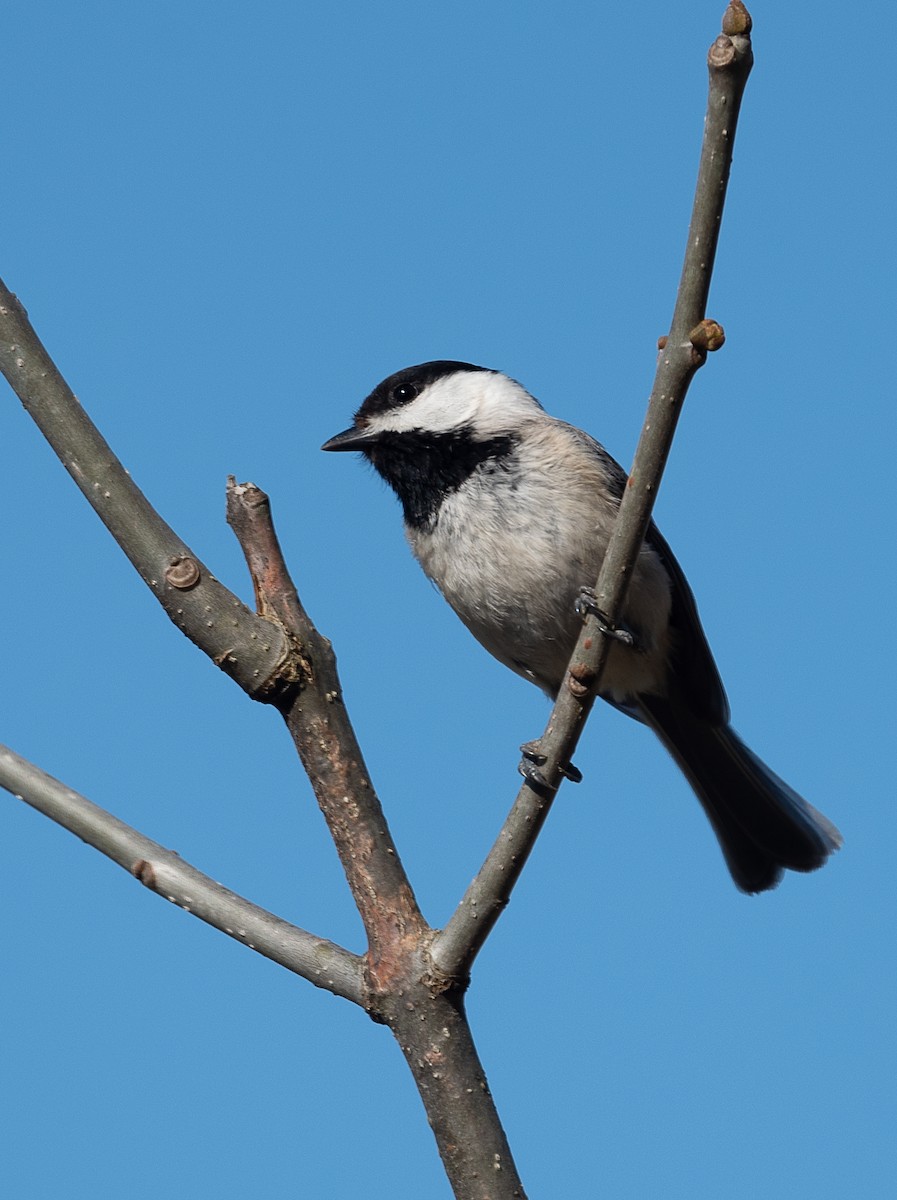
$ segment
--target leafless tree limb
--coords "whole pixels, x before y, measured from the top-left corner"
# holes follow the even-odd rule
[[[79,403],[34,331],[20,302],[0,280],[0,368],[73,479],[176,626],[252,696],[260,699],[277,690],[290,653],[288,641],[277,625],[250,612],[234,594],[220,584],[149,503]]]
[[[227,889],[182,860],[176,853],[158,844],[0,744],[0,785],[110,858],[158,895],[318,986],[361,1005],[365,1005],[361,959],[340,946],[302,930]]]
[[[682,274],[670,330],[662,346],[647,414],[613,535],[594,591],[599,605],[612,627],[621,615],[630,578],[642,544],[688,386],[709,351],[721,347],[724,333],[716,323],[704,319],[726,192],[739,107],[752,63],[749,14],[740,0],[733,0],[723,18],[723,31],[709,51],[709,96],[697,185]],[[592,707],[610,643],[593,615],[586,620],[571,660],[567,686],[561,690],[540,743],[546,790],[523,784],[495,844],[443,932],[434,940],[432,955],[435,967],[449,978],[464,977],[505,906],[544,823]]]

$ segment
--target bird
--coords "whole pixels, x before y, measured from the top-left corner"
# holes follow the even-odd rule
[[[456,360],[435,360],[400,370],[379,383],[358,408],[350,427],[323,443],[323,451],[359,451],[397,495],[402,507],[406,537],[420,566],[471,633],[499,661],[555,699],[564,681],[583,618],[581,608],[606,552],[628,476],[606,449],[583,430],[550,415],[521,384],[499,371]],[[752,895],[776,888],[786,869],[805,873],[821,867],[843,841],[837,828],[775,773],[744,743],[731,726],[728,700],[683,571],[655,524],[650,522],[634,569],[623,613],[597,687],[600,698],[652,729],[677,763],[706,812],[736,887]]]

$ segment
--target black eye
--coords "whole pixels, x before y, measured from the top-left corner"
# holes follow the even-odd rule
[[[392,391],[392,399],[395,403],[400,404],[408,403],[416,397],[419,393],[419,389],[415,384],[409,383],[403,383],[395,386]]]

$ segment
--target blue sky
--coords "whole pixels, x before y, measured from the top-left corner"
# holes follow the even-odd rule
[[[231,588],[252,597],[238,549],[223,519],[227,473],[266,488],[303,601],[336,647],[348,704],[401,851],[430,922],[444,923],[487,849],[516,790],[517,745],[544,728],[546,702],[476,646],[409,559],[394,498],[360,463],[318,453],[382,376],[424,359],[451,356],[503,369],[629,464],[678,280],[707,93],[704,60],[724,3],[608,5],[421,4],[32,3],[17,10],[6,47],[3,274],[86,408],[162,514]],[[893,386],[885,384],[894,277],[890,5],[865,6],[863,23],[825,1],[813,9],[755,3],[756,66],[746,96],[710,309],[729,337],[694,382],[655,514],[692,581],[742,735],[844,831],[846,847],[826,870],[753,900],[735,892],[696,801],[650,734],[601,705],[576,756],[586,783],[564,790],[510,908],[479,960],[468,1004],[478,1045],[531,1196],[881,1197],[894,1191],[895,912]],[[110,863],[19,803],[0,798],[4,979],[0,987],[0,1137],[11,1196],[235,1197],[447,1197],[449,1192],[410,1077],[386,1030],[151,896]],[[253,704],[172,629],[7,389],[0,415],[7,502],[2,602],[6,671],[0,739],[224,883],[299,924],[361,950],[361,931],[324,826],[276,714]]]

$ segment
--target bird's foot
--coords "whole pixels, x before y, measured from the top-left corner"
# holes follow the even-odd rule
[[[584,618],[590,615],[594,617],[602,634],[610,638],[630,647],[636,647],[636,639],[632,631],[622,622],[613,625],[598,604],[594,590],[590,587],[581,587],[575,605],[575,609],[578,615]]]
[[[523,744],[520,748],[523,758],[518,768],[519,772],[523,777],[538,794],[542,795],[550,793],[551,789],[541,769],[547,760],[547,756],[541,752],[539,740]],[[582,772],[571,762],[560,765],[559,769],[561,774],[572,783],[580,783],[583,778]]]

